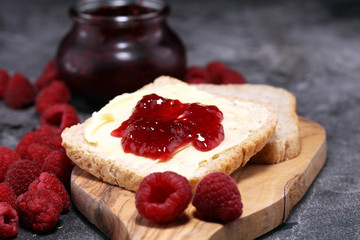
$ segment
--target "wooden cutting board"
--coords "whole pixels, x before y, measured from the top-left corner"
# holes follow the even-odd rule
[[[273,165],[254,165],[250,164],[236,171],[232,176],[238,183],[244,207],[242,216],[234,222],[226,224],[220,224],[215,222],[203,221],[196,216],[194,207],[190,204],[183,217],[172,223],[164,225],[155,224],[138,215],[135,205],[134,193],[105,183],[79,168],[75,167],[72,173],[71,190],[73,204],[95,225],[111,239],[145,239],[149,240],[178,239],[253,239],[273,229],[286,220],[291,210],[303,196],[319,172],[326,162],[326,134],[324,128],[317,123],[301,118],[300,122],[301,144],[301,153],[297,158]]]

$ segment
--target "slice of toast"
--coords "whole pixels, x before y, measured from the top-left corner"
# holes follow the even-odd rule
[[[199,90],[181,81],[168,77],[161,77],[152,83],[141,89],[131,94],[123,94],[115,98],[84,122],[66,129],[62,133],[63,145],[68,156],[81,168],[109,183],[131,190],[136,191],[142,179],[149,174],[153,172],[174,171],[186,177],[190,182],[193,188],[206,174],[216,171],[220,171],[229,175],[237,169],[247,163],[251,157],[262,149],[274,133],[277,122],[277,113],[268,105],[249,101],[235,100],[230,101]],[[217,147],[207,152],[198,151],[190,143],[179,150],[167,161],[154,160],[124,152],[121,146],[121,139],[110,136],[111,131],[118,127],[121,123],[129,118],[137,102],[145,95],[155,93],[166,98],[177,99],[184,103],[197,102],[208,105],[215,105],[223,112],[224,116],[222,123],[224,127],[225,137],[222,143]]]
[[[281,88],[278,88],[267,85],[255,84],[234,84],[224,85],[202,84],[197,84],[196,87],[201,90],[223,97],[227,97],[231,98],[235,97],[247,100],[257,101],[263,103],[268,104],[278,113],[278,124],[274,135],[263,149],[251,159],[251,162],[272,164],[281,162],[298,156],[300,152],[300,145],[299,122],[296,112],[296,99],[294,95],[287,91]]]

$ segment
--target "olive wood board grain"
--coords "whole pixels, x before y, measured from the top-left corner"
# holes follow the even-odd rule
[[[300,117],[301,152],[298,157],[278,164],[268,165],[262,165],[248,164],[231,175],[237,181],[243,204],[243,213],[240,218],[233,222],[225,224],[203,220],[197,216],[195,208],[190,204],[184,215],[174,222],[167,224],[156,224],[140,216],[135,207],[134,193],[106,183],[100,180],[78,167],[73,168],[71,180],[71,186],[72,202],[81,213],[107,236],[112,239],[144,239],[148,240],[179,239],[251,239],[261,236],[278,226],[287,219],[291,210],[303,196],[319,172],[326,162],[326,134],[324,128],[317,123]]]

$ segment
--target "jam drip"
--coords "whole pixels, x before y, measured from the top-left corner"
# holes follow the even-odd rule
[[[130,118],[122,123],[120,127],[111,132],[111,136],[117,137],[121,137],[122,146],[125,152],[154,159],[158,159],[165,161],[169,159],[175,151],[191,142],[195,148],[201,151],[208,151],[213,149],[219,145],[224,139],[224,130],[221,122],[223,119],[223,114],[216,106],[210,105],[204,105],[197,103],[182,103],[178,100],[166,99],[155,94],[151,94],[143,97],[137,104]]]

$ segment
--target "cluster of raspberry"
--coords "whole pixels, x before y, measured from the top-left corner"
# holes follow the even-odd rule
[[[20,221],[23,225],[37,232],[49,231],[55,227],[61,214],[66,213],[70,206],[70,198],[68,192],[70,181],[70,175],[74,164],[67,156],[64,149],[61,145],[61,133],[63,129],[78,123],[79,119],[76,109],[70,103],[72,97],[69,88],[59,79],[54,60],[50,60],[46,65],[40,77],[32,84],[27,77],[20,73],[9,74],[8,70],[0,69],[0,99],[3,98],[7,106],[13,109],[22,109],[29,106],[34,105],[39,116],[40,126],[36,130],[26,133],[20,140],[13,150],[4,146],[0,146],[0,238],[9,238],[17,235]]]
[[[210,61],[205,67],[199,66],[192,66],[188,68],[185,77],[185,81],[190,84],[243,84],[247,82],[244,76],[240,72],[233,69],[229,67],[224,63],[220,61]]]
[[[165,172],[158,172],[152,173],[145,177],[140,184],[138,190],[135,195],[135,203],[139,214],[148,219],[157,223],[167,223],[178,219],[184,212],[190,203],[194,206],[199,217],[205,220],[219,221],[224,223],[234,221],[242,215],[243,206],[240,193],[235,180],[224,173],[220,172],[213,172],[208,174],[196,185],[194,194],[192,194],[192,188],[188,180],[184,177],[174,172],[169,171]]]

